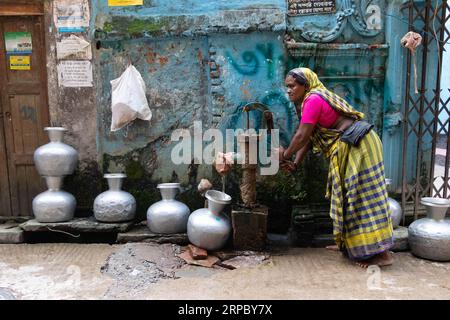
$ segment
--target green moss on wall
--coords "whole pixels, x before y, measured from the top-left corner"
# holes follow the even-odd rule
[[[109,22],[105,22],[103,26],[103,31],[107,33],[111,32],[115,29],[114,28],[113,24]]]
[[[115,36],[120,36],[124,38],[133,38],[147,36],[160,36],[170,31],[170,32],[187,27],[187,23],[184,17],[163,17],[139,19],[128,17],[120,17],[114,16],[111,20],[104,23],[102,28],[96,30],[96,36],[102,34],[111,34]]]
[[[129,160],[126,166],[125,172],[128,178],[134,180],[142,179],[144,177],[145,171],[144,167],[137,161],[135,161],[131,160],[130,162]]]
[[[81,169],[79,165],[73,175],[65,176],[63,189],[76,197],[77,205],[77,209],[76,216],[88,216],[92,214],[93,203],[96,196],[102,192],[102,183],[103,177],[96,162],[83,163],[83,169]]]

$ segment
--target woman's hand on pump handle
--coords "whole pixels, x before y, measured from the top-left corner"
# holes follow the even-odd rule
[[[275,148],[274,151],[274,152],[278,153],[278,158],[280,162],[281,169],[286,173],[291,173],[297,170],[297,166],[294,161],[288,160],[284,158],[284,154],[285,150],[284,148],[280,146],[279,148]]]
[[[297,170],[297,166],[294,161],[285,160],[280,163],[282,171],[286,173],[291,173]]]

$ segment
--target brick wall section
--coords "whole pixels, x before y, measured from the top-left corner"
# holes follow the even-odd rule
[[[223,80],[221,78],[221,66],[216,59],[216,55],[217,51],[214,46],[210,46],[209,51],[209,63],[211,84],[212,104],[212,111],[213,117],[212,126],[217,127],[220,121],[223,114],[223,110],[225,103],[224,89],[222,85]]]

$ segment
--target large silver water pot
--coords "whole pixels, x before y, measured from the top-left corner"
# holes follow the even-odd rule
[[[96,220],[103,222],[121,222],[133,220],[135,218],[136,206],[136,200],[131,194],[125,191],[121,190],[124,178],[126,178],[126,175],[121,173],[111,173],[104,175],[108,182],[109,190],[106,191],[100,194],[95,198],[93,207]]]
[[[63,136],[67,129],[60,127],[47,127],[43,129],[48,132],[50,142],[36,149],[34,153],[34,161],[36,168],[40,175],[45,176],[63,176],[72,174],[77,166],[78,158],[78,152],[72,147],[62,142]]]
[[[426,197],[421,199],[421,203],[426,207],[427,214],[426,218],[419,219],[410,224],[408,229],[409,233],[408,239],[411,250],[414,255],[423,258],[438,261],[450,261],[450,220],[445,218],[448,207],[450,207],[450,199]]]
[[[187,232],[189,241],[196,246],[208,250],[217,250],[222,248],[226,244],[231,232],[231,224],[228,217],[221,212],[225,206],[231,202],[231,197],[225,193],[215,190],[208,190],[205,195],[208,201],[208,208],[202,208],[195,211],[191,214],[188,221]]]
[[[32,207],[34,215],[37,221],[42,223],[65,222],[70,220],[73,218],[76,205],[76,200],[74,196],[67,192],[61,190],[63,177],[53,177],[45,176],[48,190],[36,196],[32,202]]]
[[[182,202],[175,200],[175,198],[181,187],[179,183],[160,183],[157,187],[160,191],[162,198],[162,200],[155,203],[150,206],[147,211],[147,224],[150,230],[155,233],[163,233],[167,234],[182,233],[186,232],[187,223],[190,213],[190,209]]]

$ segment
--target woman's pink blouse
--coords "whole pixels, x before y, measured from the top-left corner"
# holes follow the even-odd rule
[[[302,114],[300,123],[311,124],[318,124],[325,128],[331,128],[338,118],[340,114],[332,108],[320,95],[316,94],[311,94],[303,103]]]

